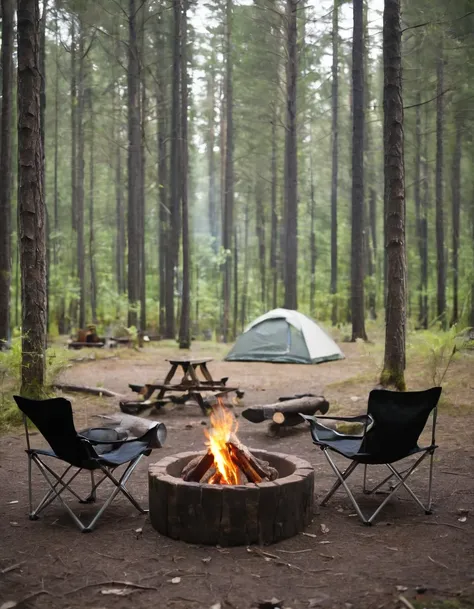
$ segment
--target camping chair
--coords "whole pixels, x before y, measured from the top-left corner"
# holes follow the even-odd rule
[[[310,423],[313,442],[321,448],[337,478],[336,482],[321,502],[324,506],[341,484],[347,493],[357,513],[364,524],[371,525],[374,519],[395,493],[403,487],[426,514],[431,514],[431,497],[434,453],[436,448],[435,437],[437,405],[442,389],[436,387],[425,391],[413,392],[396,392],[385,390],[372,390],[369,396],[367,415],[352,417],[311,416],[301,415]],[[365,494],[371,494],[376,492],[387,483],[391,484],[387,495],[380,505],[368,518],[364,515],[346,481],[360,463],[364,465],[363,490]],[[423,504],[406,482],[418,466],[429,455],[430,458],[427,505]],[[324,425],[320,419],[331,419],[351,424],[358,423],[365,427],[362,435],[343,434]],[[386,465],[390,472],[384,480],[371,489],[366,487],[367,465]],[[418,447],[418,440],[433,410],[433,420],[430,446]],[[350,460],[350,464],[345,471],[341,471],[330,456],[331,450]],[[392,464],[414,454],[419,455],[415,462],[403,471],[398,471]]]
[[[26,435],[28,462],[29,515],[30,520],[36,520],[41,512],[56,499],[60,501],[81,531],[85,533],[92,531],[100,517],[120,492],[129,500],[140,513],[147,513],[127,489],[125,485],[143,456],[151,454],[151,445],[158,440],[162,445],[166,437],[166,427],[159,422],[139,438],[127,440],[115,429],[101,428],[90,429],[77,433],[74,424],[71,403],[63,397],[43,400],[33,400],[18,396],[13,396],[23,415]],[[96,490],[107,478],[115,486],[106,500],[87,526],[75,513],[63,498],[63,492],[67,490],[82,503],[93,503],[96,499]],[[50,488],[37,507],[33,509],[32,484],[32,463],[36,463]],[[89,470],[91,478],[91,492],[86,498],[82,499],[70,485],[82,470]],[[51,449],[36,449],[31,447],[26,418],[30,419],[50,445]],[[63,474],[56,473],[44,458],[52,458],[68,464]],[[115,469],[122,465],[127,465],[120,478],[114,475]],[[100,473],[100,480],[94,481],[94,473],[98,469]],[[78,470],[69,473],[73,467]]]

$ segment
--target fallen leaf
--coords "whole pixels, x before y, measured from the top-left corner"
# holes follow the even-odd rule
[[[138,528],[134,531],[139,534],[142,533],[143,529],[142,528]]]
[[[209,608],[212,609],[221,609],[221,605],[219,602],[214,604]]]
[[[16,527],[20,526],[18,522],[13,521],[9,523],[11,524],[9,525]]]
[[[324,524],[321,524],[320,527],[320,529],[323,534],[327,534],[330,530],[328,526]]]
[[[361,398],[357,396],[351,396],[351,398],[350,398],[352,402],[355,402],[359,400]]]
[[[106,588],[108,589],[103,589],[101,590],[101,594],[105,595],[126,596],[135,592],[136,591],[130,588]]]
[[[208,557],[201,559],[203,563],[208,563],[212,560],[211,557]]]
[[[398,591],[402,592],[407,590],[408,588],[405,586],[401,585],[397,585],[396,587],[397,591]]]
[[[179,584],[181,580],[181,578],[179,577],[175,577],[175,578],[170,579],[171,583],[175,584]]]
[[[460,516],[462,517],[458,518],[458,521],[462,523],[466,522],[467,520],[467,516]]]
[[[11,600],[3,603],[0,607],[0,609],[12,609],[15,607],[17,607],[18,603],[15,601]]]

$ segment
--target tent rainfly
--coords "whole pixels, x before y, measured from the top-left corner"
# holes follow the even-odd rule
[[[260,361],[282,363],[315,364],[344,358],[343,354],[336,343],[311,319],[298,311],[277,308],[259,317],[249,324],[242,334],[238,337],[234,346],[224,359],[228,361]]]

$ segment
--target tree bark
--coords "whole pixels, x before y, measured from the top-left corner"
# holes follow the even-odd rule
[[[421,326],[424,315],[423,308],[423,286],[422,277],[423,255],[422,230],[421,207],[421,159],[422,151],[421,114],[421,90],[418,90],[416,96],[415,139],[414,162],[414,188],[415,218],[416,238],[420,262],[420,275],[418,291],[418,319]],[[419,52],[417,55],[417,63],[421,60]]]
[[[79,328],[85,328],[86,318],[85,253],[84,224],[84,199],[85,163],[84,159],[85,153],[84,120],[85,98],[85,68],[84,64],[85,48],[85,36],[84,25],[80,17],[78,23],[79,49],[79,67],[78,71],[77,106],[77,186],[76,209],[77,253],[77,271],[79,282],[79,318],[78,322]]]
[[[0,172],[2,177],[0,191],[0,350],[2,349],[3,341],[8,342],[10,333],[10,297],[11,275],[11,206],[12,184],[12,101],[13,93],[12,89],[13,79],[13,38],[14,4],[13,0],[2,0],[2,48],[1,53],[2,75],[1,141]]]
[[[256,219],[256,232],[258,244],[259,267],[260,281],[260,300],[262,308],[262,314],[266,309],[266,257],[265,234],[265,222],[266,222],[263,196],[264,198],[263,186],[259,177],[257,176],[255,189]]]
[[[423,195],[421,200],[420,221],[420,235],[421,243],[420,247],[421,269],[421,307],[420,324],[422,328],[428,329],[428,316],[429,312],[428,301],[428,224],[427,219],[429,203],[429,174],[428,159],[429,139],[428,132],[430,121],[430,113],[428,107],[426,107],[425,114],[425,132],[423,150]]]
[[[444,99],[443,95],[444,81],[444,63],[443,40],[438,51],[437,68],[437,103],[436,126],[436,240],[437,262],[437,316],[443,328],[446,328],[446,275],[445,256],[444,233],[444,211],[443,207],[444,203],[443,199],[444,191],[443,169],[444,157]]]
[[[138,212],[137,207],[140,201],[140,181],[141,171],[140,164],[141,146],[139,90],[140,90],[136,16],[137,8],[135,0],[129,0],[129,10],[128,19],[129,33],[128,56],[128,133],[129,137],[128,154],[128,300],[129,304],[128,319],[128,325],[138,327],[138,315],[140,266],[138,242]]]
[[[339,85],[338,81],[339,45],[338,20],[338,7],[340,0],[334,0],[333,12],[332,35],[332,139],[331,143],[332,153],[331,198],[331,284],[332,306],[332,324],[336,325],[338,321],[337,292],[338,274],[338,242],[337,233],[338,229],[337,208],[338,186],[338,110],[339,98],[338,91]]]
[[[42,187],[44,167],[41,146],[40,102],[41,80],[39,65],[39,33],[40,15],[38,0],[18,0],[17,30],[18,34],[18,156],[19,160],[18,177],[19,233],[20,240],[22,299],[22,368],[21,395],[39,396],[42,392],[45,378],[46,320],[46,258],[45,235],[45,207]]]
[[[241,332],[243,332],[245,327],[247,312],[248,287],[249,279],[249,224],[250,220],[249,207],[250,196],[248,195],[244,213],[244,250],[243,281],[241,299],[240,321],[241,323]]]
[[[71,73],[70,96],[71,128],[71,203],[72,225],[73,230],[76,230],[76,208],[77,186],[77,170],[76,166],[77,158],[77,82],[76,75],[77,56],[76,21],[75,15],[71,14],[71,26],[70,65]]]
[[[297,47],[297,20],[298,0],[287,0],[286,5],[287,29],[287,48],[286,87],[286,128],[285,151],[285,205],[286,211],[285,218],[286,222],[285,231],[285,291],[284,306],[288,309],[297,309],[297,262],[298,258],[297,247],[298,192],[297,187],[298,176],[297,169],[297,80],[298,70]]]
[[[95,175],[94,170],[94,131],[95,127],[92,89],[90,87],[87,92],[88,106],[89,104],[90,148],[89,184],[89,252],[90,274],[90,299],[92,320],[94,324],[97,323],[97,292],[96,277],[95,260],[94,227],[94,179]]]
[[[233,154],[234,150],[233,133],[233,79],[232,74],[233,70],[232,49],[232,23],[233,5],[232,0],[226,0],[226,48],[226,77],[225,88],[226,122],[225,170],[224,189],[223,248],[227,252],[224,264],[223,289],[223,339],[225,343],[231,339],[230,316],[232,265],[232,252],[234,201],[234,165]]]
[[[55,265],[58,263],[58,249],[57,238],[59,230],[59,191],[58,187],[59,151],[59,79],[60,75],[59,64],[59,37],[58,10],[55,10],[55,60],[56,64],[55,75],[55,88],[54,121],[54,172],[53,185],[54,213],[54,227],[56,235],[53,245],[53,261]],[[59,327],[64,325],[64,320],[60,320]],[[58,330],[61,332],[61,328]]]
[[[219,246],[218,241],[219,236],[218,231],[219,222],[217,212],[216,181],[215,143],[215,72],[214,63],[216,59],[213,52],[207,83],[208,126],[208,134],[207,150],[209,178],[208,187],[208,205],[209,227],[210,233],[213,240],[213,249],[216,254]]]
[[[188,0],[182,0],[181,28],[181,203],[182,225],[182,248],[183,280],[181,314],[179,336],[179,348],[188,350],[191,346],[190,317],[191,312],[190,293],[190,276],[191,272],[190,259],[190,245],[188,201],[188,82],[187,59],[187,18]]]
[[[139,199],[137,223],[138,229],[138,241],[139,271],[138,286],[140,305],[139,329],[145,332],[147,324],[146,293],[146,233],[145,228],[146,206],[145,174],[146,158],[145,150],[146,136],[147,96],[146,76],[146,72],[144,68],[145,56],[145,36],[146,12],[147,2],[145,0],[139,4],[139,12],[140,18],[139,22],[140,32],[139,70],[139,76],[140,114],[140,152],[139,163],[140,167],[139,180]]]
[[[364,282],[364,141],[365,119],[364,96],[364,72],[363,15],[363,0],[354,0],[354,19],[352,65],[353,97],[352,101],[353,113],[352,178],[352,210],[351,299],[352,341],[359,339],[366,341],[367,337],[365,329]]]
[[[384,107],[386,131],[384,135],[387,153],[384,168],[386,200],[387,248],[387,289],[385,349],[384,366],[381,377],[381,385],[392,386],[399,390],[404,390],[406,315],[406,262],[405,239],[405,198],[404,165],[403,102],[402,89],[401,58],[400,0],[385,0],[383,34],[384,76]]]
[[[271,169],[271,229],[270,252],[270,264],[272,283],[272,308],[277,308],[277,303],[278,272],[277,259],[278,235],[277,185],[277,148],[276,125],[278,118],[276,107],[276,102],[274,102],[272,116],[272,146]]]
[[[158,170],[157,176],[159,185],[158,198],[159,238],[159,300],[160,304],[159,319],[160,336],[165,336],[166,332],[167,275],[169,264],[168,265],[169,245],[167,238],[169,231],[168,189],[167,150],[166,91],[167,89],[163,66],[157,61],[156,90],[157,88],[156,98],[158,118],[158,136],[157,140]],[[156,45],[158,57],[163,57],[165,48],[163,31],[164,21],[162,16],[158,23],[156,34]]]
[[[462,144],[462,124],[461,117],[458,115],[455,120],[455,145],[452,166],[452,263],[453,285],[453,308],[451,321],[451,325],[457,324],[459,318],[459,293],[459,249],[460,227],[461,189],[461,166]]]

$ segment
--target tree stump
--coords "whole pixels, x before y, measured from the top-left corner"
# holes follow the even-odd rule
[[[181,477],[182,469],[195,457],[206,453],[187,452],[168,457],[149,467],[149,507],[152,526],[163,535],[190,543],[227,546],[258,544],[267,545],[293,536],[302,531],[312,520],[314,487],[314,470],[306,460],[284,454],[251,449],[252,454],[257,458],[267,462],[279,472],[279,478],[274,481],[231,486],[226,485],[185,482]]]

